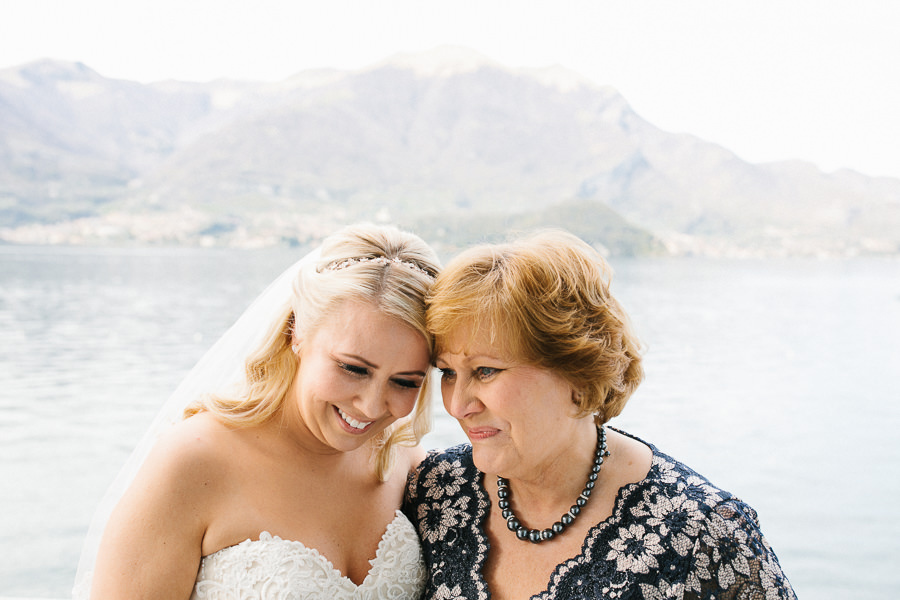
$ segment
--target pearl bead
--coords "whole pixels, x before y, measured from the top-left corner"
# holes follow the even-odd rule
[[[507,479],[498,476],[497,483],[498,508],[500,508],[503,516],[507,521],[507,528],[515,532],[516,537],[521,540],[527,540],[536,544],[553,538],[564,531],[566,527],[570,526],[581,512],[581,507],[585,506],[597,481],[603,460],[603,456],[608,456],[605,428],[601,425],[598,429],[598,441],[590,474],[581,493],[567,513],[563,514],[560,519],[549,528],[541,530],[524,528],[516,517],[512,509],[510,499],[512,493]]]

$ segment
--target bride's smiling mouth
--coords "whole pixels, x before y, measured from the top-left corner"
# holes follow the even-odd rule
[[[335,406],[335,409],[342,421],[348,425],[354,432],[363,432],[375,421],[358,421],[343,411],[339,408]]]

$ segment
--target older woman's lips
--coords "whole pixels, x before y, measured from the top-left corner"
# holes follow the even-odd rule
[[[469,428],[467,431],[468,437],[472,440],[481,440],[490,438],[499,433],[498,429],[490,427],[478,427],[474,428]]]

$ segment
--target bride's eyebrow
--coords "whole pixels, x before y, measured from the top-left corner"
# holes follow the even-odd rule
[[[338,352],[339,357],[341,360],[350,359],[357,361],[364,364],[366,366],[375,369],[380,368],[376,364],[358,355],[348,353],[344,353]]]
[[[415,376],[423,378],[427,375],[427,374],[421,371],[409,371],[407,372],[400,372],[395,374],[395,375],[404,376]]]

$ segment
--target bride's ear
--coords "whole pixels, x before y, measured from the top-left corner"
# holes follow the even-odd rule
[[[299,356],[302,347],[300,338],[297,332],[295,313],[292,311],[287,321],[286,334],[290,336],[291,349],[294,354]]]

